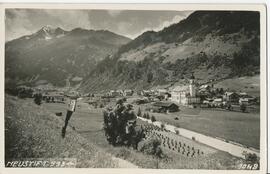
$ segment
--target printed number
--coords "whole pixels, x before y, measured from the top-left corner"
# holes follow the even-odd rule
[[[257,170],[258,168],[258,164],[242,164],[241,169],[250,170]]]

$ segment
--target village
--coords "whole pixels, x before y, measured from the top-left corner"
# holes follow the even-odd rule
[[[80,94],[76,91],[69,88],[61,88],[61,89],[49,87],[46,88],[40,87],[33,88],[25,86],[19,86],[17,89],[19,96],[35,97],[33,96],[38,93],[42,95],[42,101],[49,103],[65,103],[66,97],[77,94],[84,98],[86,102],[96,107],[103,108],[111,101],[121,98],[125,98],[129,102],[135,105],[147,105],[146,110],[150,112],[165,113],[175,112],[179,111],[179,107],[196,108],[217,108],[232,111],[239,111],[245,112],[248,110],[259,110],[259,101],[260,101],[258,97],[252,96],[245,92],[229,90],[230,89],[216,88],[214,84],[201,84],[197,83],[195,77],[192,75],[189,80],[188,84],[164,88],[157,88],[145,90],[121,89],[110,90],[102,93],[94,93]]]
[[[122,89],[111,90],[105,93],[98,93],[94,94],[92,93],[84,95],[84,97],[88,97],[88,103],[97,106],[105,106],[107,101],[111,99],[120,98],[125,98],[133,104],[138,105],[150,103],[152,104],[146,110],[153,112],[164,113],[175,112],[179,111],[179,107],[182,106],[190,108],[219,108],[229,110],[231,111],[240,109],[244,113],[247,109],[247,108],[251,109],[259,105],[259,99],[244,92],[234,91],[230,91],[227,89],[219,88],[215,88],[214,84],[208,85],[210,84],[199,85],[196,81],[195,77],[193,75],[189,80],[189,84],[184,85],[165,88],[154,89],[137,91],[130,89],[120,90]]]

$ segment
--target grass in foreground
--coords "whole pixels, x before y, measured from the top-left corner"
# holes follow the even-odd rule
[[[31,102],[6,95],[5,98],[5,159],[12,159],[23,160],[27,158],[55,158],[59,159],[66,158],[76,158],[77,162],[76,167],[106,168],[119,167],[117,162],[115,162],[110,154],[106,153],[101,149],[90,143],[70,128],[68,128],[68,134],[64,140],[61,136],[61,127],[63,123],[61,119],[50,113],[41,106],[37,106]]]

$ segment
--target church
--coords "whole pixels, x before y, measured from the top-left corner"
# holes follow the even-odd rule
[[[180,86],[176,86],[176,87],[172,89],[171,96],[171,101],[181,105],[191,105],[198,104],[200,103],[200,99],[197,95],[197,90],[195,82],[195,78],[194,75],[192,75],[189,81],[189,85]]]

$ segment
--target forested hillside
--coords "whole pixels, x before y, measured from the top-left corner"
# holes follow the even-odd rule
[[[159,85],[164,85],[173,84],[179,82],[185,82],[188,77],[193,73],[200,83],[204,83],[212,79],[224,79],[239,76],[252,76],[259,73],[260,57],[260,28],[259,22],[260,17],[258,12],[250,12],[240,11],[236,12],[226,11],[196,11],[185,19],[158,32],[150,31],[144,33],[130,42],[120,47],[117,53],[112,57],[108,57],[99,63],[94,70],[89,72],[89,74],[84,80],[82,87],[83,91],[95,91],[120,88],[133,88],[137,89],[148,88]]]

